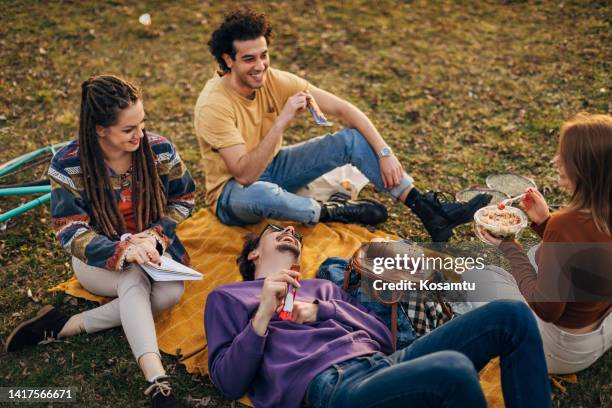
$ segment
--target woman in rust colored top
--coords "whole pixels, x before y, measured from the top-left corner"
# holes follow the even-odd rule
[[[545,200],[541,193],[534,189],[528,189],[520,205],[532,221],[532,228],[542,239],[542,243],[527,255],[516,241],[501,241],[482,230],[484,236],[489,242],[498,246],[510,263],[514,294],[508,285],[500,292],[510,298],[521,298],[527,301],[537,317],[550,373],[565,374],[580,371],[590,366],[609,349],[612,343],[612,276],[610,271],[612,264],[612,116],[581,114],[563,126],[554,162],[559,174],[559,186],[571,193],[571,200],[566,207],[551,215]]]

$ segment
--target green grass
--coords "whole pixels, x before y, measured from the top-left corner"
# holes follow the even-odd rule
[[[531,3],[520,1],[406,1],[296,2],[274,1],[249,4],[271,16],[275,35],[271,45],[272,65],[302,75],[314,84],[349,99],[368,114],[422,188],[456,191],[470,185],[482,185],[488,173],[515,172],[533,177],[552,203],[566,199],[555,185],[555,173],[548,163],[554,154],[560,123],[580,111],[611,113],[612,12],[608,2],[559,1]],[[215,68],[206,46],[212,28],[221,21],[226,6],[213,1],[80,2],[0,1],[0,162],[48,143],[75,137],[81,82],[94,73],[116,73],[139,83],[143,88],[149,128],[170,138],[179,148],[200,186],[198,200],[202,206],[204,178],[192,124],[194,100]],[[143,381],[120,328],[10,355],[1,352],[0,385],[78,386],[81,407],[144,406]],[[5,337],[15,324],[49,301],[72,313],[94,307],[91,303],[47,292],[48,288],[71,277],[68,255],[59,248],[50,229],[50,216],[47,207],[30,211],[0,237],[0,335]],[[612,356],[610,352],[593,367],[578,375],[579,384],[569,386],[566,394],[555,393],[553,406],[572,407],[612,406]],[[172,356],[164,356],[164,364],[176,375],[179,397],[194,406],[231,406],[214,391],[209,379],[187,374]],[[391,207],[392,216],[383,229],[422,241],[427,237],[417,221],[405,209],[367,189],[367,194],[376,196]],[[289,143],[307,139],[322,132],[304,116],[285,136]],[[459,228],[455,240],[470,240],[472,235],[468,226]],[[137,22],[139,14],[150,12],[153,24],[147,28]],[[14,206],[18,200],[1,200],[0,212]],[[39,303],[27,298],[29,288]]]

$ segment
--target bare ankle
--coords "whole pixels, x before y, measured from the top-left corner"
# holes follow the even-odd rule
[[[405,202],[407,197],[409,193],[414,187],[415,186],[411,185],[405,189],[400,195],[398,198],[400,202]]]

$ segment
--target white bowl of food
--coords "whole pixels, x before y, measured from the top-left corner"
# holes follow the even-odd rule
[[[484,229],[496,238],[503,239],[517,238],[523,230],[528,224],[528,219],[524,212],[518,208],[509,206],[503,206],[491,205],[479,209],[474,215],[474,219],[476,226],[476,234],[483,242],[487,242],[480,233],[480,228]]]

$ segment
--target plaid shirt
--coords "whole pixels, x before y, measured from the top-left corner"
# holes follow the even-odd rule
[[[126,265],[126,249],[130,243],[121,241],[116,237],[108,237],[100,233],[92,223],[93,213],[85,193],[79,155],[79,146],[77,141],[73,141],[59,151],[52,159],[48,173],[52,185],[51,205],[52,225],[55,233],[63,248],[71,254],[89,265],[117,271],[122,270]],[[191,262],[175,231],[177,224],[190,216],[195,204],[195,184],[190,174],[173,145],[167,139],[155,134],[147,133],[148,140],[156,157],[155,163],[166,194],[167,203],[163,217],[147,227],[146,231],[156,239],[159,246],[175,260],[187,265]],[[109,169],[110,178],[116,200],[120,201],[121,177]]]
[[[417,337],[427,334],[451,319],[444,311],[441,303],[428,294],[414,292],[408,294],[408,298],[398,304],[401,311],[411,321]]]

